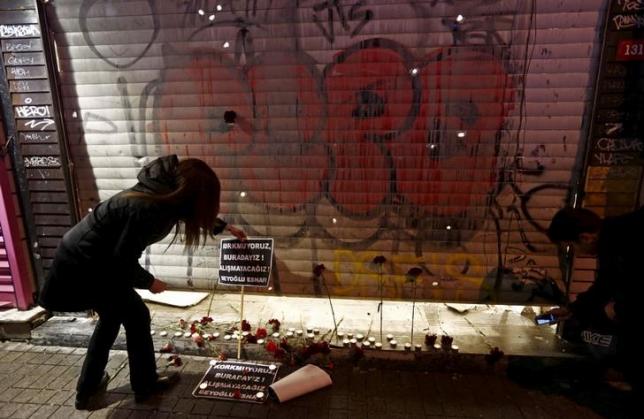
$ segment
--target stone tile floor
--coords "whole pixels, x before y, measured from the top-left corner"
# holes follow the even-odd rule
[[[572,392],[565,386],[521,386],[503,374],[437,372],[409,369],[361,369],[350,365],[338,366],[331,374],[334,382],[332,386],[282,404],[270,400],[262,405],[228,401],[197,399],[192,396],[193,389],[207,368],[209,358],[184,356],[180,383],[171,390],[143,404],[136,404],[130,392],[126,352],[116,350],[111,353],[108,370],[112,378],[105,396],[97,402],[92,411],[77,411],[73,408],[75,383],[84,357],[85,349],[56,346],[42,346],[13,342],[0,342],[0,418],[134,418],[145,417],[162,418],[179,417],[324,419],[349,418],[526,418],[572,418],[627,417],[622,398],[607,395],[605,404],[597,402],[606,394],[591,389],[583,393]],[[160,357],[159,366],[166,360]],[[288,372],[282,368],[280,376]]]

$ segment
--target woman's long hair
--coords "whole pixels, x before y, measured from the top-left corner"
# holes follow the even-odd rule
[[[180,219],[184,225],[185,245],[186,249],[197,247],[201,242],[201,236],[205,245],[207,237],[211,235],[216,223],[217,216],[219,212],[221,187],[219,179],[211,168],[204,161],[197,159],[186,159],[179,161],[177,177],[177,189],[170,194],[172,200],[178,204],[179,208]]]
[[[183,225],[185,250],[197,248],[201,243],[205,244],[208,236],[212,237],[219,211],[221,188],[219,179],[211,168],[202,160],[190,158],[180,161],[176,170],[176,187],[172,192],[165,194],[151,194],[136,192],[131,192],[126,195],[158,203],[166,204],[176,208],[177,214]],[[178,222],[171,244],[180,233],[180,226]]]

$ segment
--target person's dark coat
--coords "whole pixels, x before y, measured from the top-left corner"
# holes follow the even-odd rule
[[[142,267],[138,261],[146,247],[162,239],[171,232],[181,217],[180,209],[126,194],[131,191],[155,194],[167,194],[176,188],[177,156],[173,155],[156,159],[141,170],[137,177],[138,183],[133,187],[117,194],[98,205],[76,225],[64,235],[57,249],[54,260],[40,295],[39,302],[44,308],[54,311],[79,311],[94,308],[96,304],[112,299],[117,305],[119,291],[126,287],[149,288],[155,277]],[[227,223],[219,219],[214,234],[223,231]]]
[[[644,290],[644,272],[642,268],[644,261],[644,207],[633,212],[618,217],[608,217],[604,219],[599,233],[597,254],[598,268],[595,282],[587,291],[580,293],[570,307],[573,313],[582,320],[587,319],[590,323],[604,316],[603,309],[609,302],[614,301],[617,322],[626,327],[636,326],[639,316],[642,294]]]

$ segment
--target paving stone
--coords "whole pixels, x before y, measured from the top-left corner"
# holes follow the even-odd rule
[[[40,405],[38,410],[32,415],[30,419],[43,419],[48,418],[60,407],[56,405]]]
[[[18,408],[12,415],[12,419],[26,419],[31,417],[41,406],[37,404],[33,404],[27,403],[29,404],[20,404]]]

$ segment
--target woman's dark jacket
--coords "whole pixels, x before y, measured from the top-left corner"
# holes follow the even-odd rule
[[[137,176],[138,182],[135,186],[119,193],[107,200],[100,203],[76,225],[64,235],[57,249],[54,260],[40,295],[39,302],[44,308],[55,311],[77,311],[89,309],[103,302],[111,301],[117,305],[119,292],[127,287],[149,288],[155,278],[137,262],[146,247],[161,240],[173,230],[180,218],[179,209],[126,194],[133,191],[154,194],[167,194],[176,188],[177,155],[170,155],[155,160],[143,168]],[[220,219],[213,233],[218,234],[225,228],[226,223]]]

